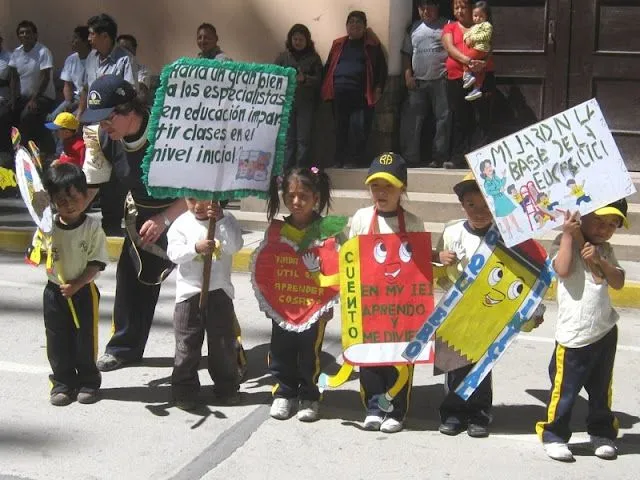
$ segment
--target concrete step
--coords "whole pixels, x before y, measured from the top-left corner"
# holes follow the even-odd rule
[[[460,203],[456,195],[452,193],[423,193],[409,190],[407,197],[403,202],[404,207],[425,221],[445,223],[453,219],[460,218],[463,214]],[[357,209],[371,205],[370,193],[365,190],[340,189],[332,191],[332,214],[349,216],[353,215]],[[640,204],[633,203],[629,205],[628,218],[631,228],[624,233],[640,235]],[[241,200],[241,210],[252,212],[266,212],[266,201],[252,197]]]
[[[408,170],[408,184],[410,192],[433,193],[452,194],[454,185],[459,182],[462,178],[470,170],[452,170],[421,168],[413,168]],[[331,179],[333,189],[360,190],[367,190],[364,181],[366,177],[367,169],[326,169]],[[628,198],[629,203],[640,203],[640,172],[631,172],[630,175],[636,187],[637,192]]]
[[[637,261],[640,257],[640,235],[636,235],[625,233],[617,233],[611,238],[611,243],[619,261]],[[244,230],[253,231],[265,231],[268,226],[265,214],[260,212],[242,211],[233,212]],[[446,222],[424,222],[425,230],[432,233],[432,245],[435,247],[440,238]],[[546,233],[539,239],[548,251],[553,241],[560,232],[555,230]],[[460,213],[455,217],[450,218],[462,218]]]

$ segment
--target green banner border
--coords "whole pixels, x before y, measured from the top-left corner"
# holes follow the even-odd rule
[[[148,185],[148,176],[155,146],[155,138],[165,100],[167,85],[172,71],[176,68],[182,66],[202,66],[210,68],[219,68],[234,71],[267,73],[288,77],[289,81],[282,113],[280,127],[277,135],[274,164],[272,171],[272,176],[281,174],[283,169],[286,146],[286,140],[296,87],[296,69],[270,64],[263,64],[196,58],[183,57],[163,67],[160,77],[160,84],[156,93],[149,121],[148,139],[149,143],[142,165],[142,179],[150,196],[157,198],[165,198],[194,197],[200,199],[212,199],[216,200],[237,199],[252,196],[260,198],[267,198],[269,192],[251,189],[221,191],[217,192],[175,187],[154,187]]]

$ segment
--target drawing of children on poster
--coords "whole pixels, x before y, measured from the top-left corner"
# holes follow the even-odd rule
[[[511,227],[509,223],[521,233],[523,233],[514,214],[515,205],[505,193],[506,175],[506,170],[501,177],[497,176],[493,165],[490,160],[486,160],[480,163],[480,167],[481,177],[484,181],[483,186],[487,195],[493,198],[495,215],[496,219],[502,223],[505,231],[512,237]]]

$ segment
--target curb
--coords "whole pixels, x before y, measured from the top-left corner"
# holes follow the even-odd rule
[[[12,229],[0,228],[0,251],[14,253],[24,253],[30,244],[34,233],[32,230],[24,229]],[[625,308],[640,308],[640,282],[627,282],[625,286],[622,290],[616,290],[610,289],[610,294],[613,306]],[[251,248],[243,248],[233,257],[232,268],[233,272],[249,272],[251,261],[251,256],[254,250]],[[123,238],[119,237],[107,237],[107,249],[110,260],[114,262],[118,260],[123,244]],[[545,299],[550,300],[555,300],[556,296],[556,284],[555,281],[547,292]]]

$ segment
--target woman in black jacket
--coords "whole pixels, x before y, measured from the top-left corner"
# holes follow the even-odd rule
[[[318,101],[323,67],[321,59],[315,49],[309,29],[305,25],[295,24],[287,34],[286,50],[279,54],[274,63],[281,66],[296,68],[297,74],[297,84],[295,100],[291,114],[287,140],[286,161],[285,168],[294,167],[311,167],[310,150],[310,144],[313,121]]]

